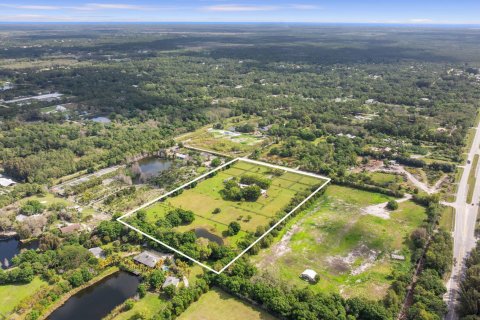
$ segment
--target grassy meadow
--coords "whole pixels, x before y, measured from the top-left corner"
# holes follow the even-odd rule
[[[24,284],[0,285],[0,315],[6,315],[12,312],[16,306],[26,298],[33,295],[36,291],[37,292],[41,287],[49,285],[46,282],[37,277],[30,282],[29,284]]]
[[[397,210],[390,212],[390,219],[384,219],[367,213],[369,206],[387,202],[391,198],[384,195],[334,185],[330,185],[323,196],[310,207],[290,221],[288,225],[276,240],[274,245],[253,258],[259,269],[285,281],[300,286],[310,286],[312,290],[319,292],[337,292],[347,297],[356,296],[363,296],[373,299],[382,298],[391,281],[389,277],[392,271],[410,268],[409,255],[405,242],[408,236],[426,217],[425,209],[410,201],[401,202]],[[316,284],[309,285],[298,277],[306,268],[315,270],[320,275],[320,281]],[[395,252],[406,256],[406,261],[395,261],[390,258],[390,254]]]
[[[288,205],[293,197],[299,192],[305,191],[310,192],[313,186],[317,185],[323,181],[315,178],[289,172],[285,172],[279,176],[273,176],[270,172],[270,168],[240,161],[235,163],[229,168],[212,177],[200,182],[193,188],[184,190],[181,194],[157,203],[147,208],[147,221],[153,223],[175,207],[193,211],[196,219],[191,224],[177,227],[177,231],[186,231],[198,228],[204,228],[223,239],[225,243],[232,244],[245,235],[245,232],[255,232],[258,226],[266,226],[284,207]],[[261,195],[257,200],[252,202],[244,201],[229,201],[222,198],[221,192],[224,188],[224,181],[233,177],[239,177],[245,174],[253,174],[270,178],[272,182],[265,195]],[[241,232],[233,237],[226,237],[224,232],[231,221],[237,221],[241,226]],[[220,213],[213,213],[216,208],[220,209]]]
[[[253,320],[273,320],[277,319],[263,311],[236,298],[217,288],[214,288],[201,296],[199,300],[189,306],[189,308],[178,317],[178,320],[242,320],[246,319]]]

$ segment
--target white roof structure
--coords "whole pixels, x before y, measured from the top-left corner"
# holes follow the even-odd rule
[[[303,273],[302,271],[301,277],[310,281],[315,281],[317,274],[314,270],[310,269],[306,269]]]
[[[395,260],[405,261],[403,260],[405,260],[405,256],[396,254],[391,254],[391,258]]]
[[[105,253],[103,249],[99,247],[95,247],[88,250],[89,251],[97,258],[105,258]]]
[[[5,178],[0,175],[0,186],[5,187],[7,187],[16,183],[16,182],[11,179],[7,178]]]
[[[164,288],[168,286],[172,285],[176,287],[179,285],[180,279],[176,278],[177,277],[168,276],[165,281],[163,285],[162,284],[162,288]]]

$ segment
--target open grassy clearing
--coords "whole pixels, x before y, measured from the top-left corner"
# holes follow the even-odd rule
[[[212,290],[202,295],[198,301],[194,303],[184,312],[179,316],[178,320],[242,320],[246,319],[251,320],[274,320],[276,318],[265,312],[253,306],[241,301],[219,289],[213,288]]]
[[[205,228],[211,233],[222,238],[226,244],[233,245],[248,232],[255,232],[258,226],[266,226],[284,207],[288,205],[293,197],[300,192],[306,191],[308,193],[312,192],[313,187],[325,181],[295,173],[285,172],[279,176],[273,176],[269,167],[238,161],[229,168],[220,172],[214,176],[200,182],[193,188],[184,190],[181,194],[156,203],[146,209],[147,222],[153,223],[170,211],[175,208],[180,208],[193,211],[195,219],[191,224],[177,227],[177,231],[186,231],[198,228]],[[271,184],[265,195],[261,195],[256,201],[235,201],[225,200],[221,193],[224,188],[224,181],[234,177],[239,177],[246,174],[253,174],[271,179]],[[233,237],[225,237],[229,222],[237,221],[241,227],[241,232]],[[213,213],[216,208],[220,209],[220,213]]]
[[[133,308],[125,312],[121,313],[113,319],[118,320],[127,320],[131,319],[136,315],[140,315],[144,318],[141,319],[149,319],[158,314],[162,311],[166,302],[159,298],[158,294],[147,292],[147,294],[141,299],[135,302]]]
[[[211,150],[222,153],[240,156],[244,156],[249,154],[262,143],[266,139],[261,135],[257,134],[243,133],[232,131],[235,126],[241,125],[247,123],[256,123],[257,119],[254,118],[247,120],[237,117],[227,119],[223,125],[224,129],[215,129],[210,125],[201,128],[191,133],[186,134],[180,137],[179,140],[188,145],[194,147]]]
[[[365,213],[362,209],[375,204],[385,203],[391,198],[383,195],[339,186],[331,185],[326,190],[325,194],[310,207],[290,221],[283,234],[279,235],[275,245],[253,258],[260,269],[291,284],[302,286],[310,286],[312,290],[319,292],[338,292],[347,297],[362,296],[374,299],[382,298],[391,282],[389,276],[393,270],[403,270],[410,267],[409,255],[405,242],[406,238],[426,217],[425,209],[410,201],[399,203],[399,209],[390,213],[390,219],[384,219]],[[309,285],[298,277],[307,268],[315,270],[320,275],[320,280],[317,284]],[[390,256],[394,251],[406,256],[406,261],[393,261]]]
[[[440,227],[447,231],[453,231],[454,226],[455,222],[455,212],[454,208],[450,207],[445,207],[440,218],[439,223]]]
[[[48,285],[46,282],[37,277],[27,284],[1,285],[0,288],[0,315],[6,315],[12,312],[13,310],[21,301],[37,292],[41,287]]]
[[[389,185],[387,184],[403,181],[402,177],[399,176],[394,174],[388,173],[378,172],[374,172],[370,174],[370,176],[375,183],[383,185]]]
[[[476,154],[473,159],[471,168],[469,173],[468,182],[468,184],[467,203],[471,203],[476,182],[476,176],[475,176],[479,158],[479,154]]]

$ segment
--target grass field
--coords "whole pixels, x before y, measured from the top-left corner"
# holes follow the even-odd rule
[[[35,277],[29,284],[17,285],[0,285],[0,314],[6,315],[12,312],[15,307],[24,299],[32,295],[42,287],[48,284],[39,278]]]
[[[469,173],[468,182],[468,184],[467,203],[471,203],[472,201],[473,194],[475,187],[474,189],[476,182],[476,176],[475,176],[479,158],[479,155],[476,154],[473,159],[471,168]]]
[[[439,223],[440,227],[449,232],[453,231],[454,226],[455,222],[455,212],[454,208],[450,207],[445,207],[440,218]]]
[[[250,120],[245,120],[240,117],[236,117],[225,120],[224,129],[221,130],[213,129],[211,125],[203,127],[191,133],[186,134],[180,137],[179,140],[190,146],[214,151],[227,154],[239,156],[245,156],[249,154],[258,147],[265,139],[264,137],[246,133],[237,134],[236,132],[232,132],[229,128],[248,123],[256,123],[257,119],[253,116]]]
[[[113,319],[118,320],[127,320],[131,319],[135,315],[140,315],[144,317],[140,319],[149,319],[160,312],[163,308],[165,304],[165,301],[159,298],[158,294],[147,292],[144,298],[143,298],[138,301],[136,301],[133,308],[125,312],[121,313]]]
[[[388,173],[378,172],[374,172],[370,174],[370,176],[375,183],[383,185],[387,185],[391,183],[394,183],[399,181],[403,181],[402,177],[399,176],[394,174]]]
[[[184,312],[179,316],[178,320],[242,320],[246,319],[251,320],[274,320],[276,318],[261,310],[253,306],[241,301],[219,289],[215,288],[202,295],[198,301],[194,303]]]
[[[177,231],[186,231],[201,228],[207,229],[211,233],[223,239],[224,243],[234,245],[236,241],[244,236],[246,231],[254,232],[258,226],[266,226],[291,200],[299,192],[306,191],[310,193],[313,186],[317,186],[325,181],[316,178],[294,173],[286,172],[279,176],[272,176],[270,168],[245,162],[239,161],[226,170],[218,172],[218,174],[199,183],[193,188],[184,190],[180,195],[166,199],[147,208],[147,221],[153,223],[175,207],[193,211],[196,219],[189,225],[177,227]],[[259,197],[257,201],[252,202],[244,201],[229,201],[222,198],[221,191],[224,187],[224,181],[233,177],[239,177],[245,174],[253,174],[270,178],[271,184],[266,194]],[[228,224],[233,221],[237,221],[241,226],[241,232],[233,237],[226,237],[224,231],[228,230]],[[212,213],[217,208],[221,209],[220,213]]]
[[[389,276],[393,270],[404,270],[410,267],[409,254],[405,242],[408,236],[426,217],[425,209],[410,201],[399,203],[399,209],[390,213],[390,220],[367,214],[367,206],[388,202],[390,198],[383,195],[334,185],[330,185],[326,190],[325,194],[310,207],[292,219],[271,248],[263,251],[253,259],[260,269],[291,284],[303,287],[308,286],[316,292],[337,292],[347,297],[362,296],[379,300],[385,293],[391,282]],[[317,284],[309,285],[298,277],[307,267],[314,270],[320,275],[320,280]],[[390,256],[394,251],[406,256],[406,261],[393,261]]]

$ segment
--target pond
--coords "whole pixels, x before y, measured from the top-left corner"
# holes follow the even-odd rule
[[[0,239],[0,264],[3,269],[7,269],[11,264],[11,259],[16,255],[23,249],[34,249],[34,250],[38,248],[38,241],[32,241],[23,245],[17,238],[8,238],[6,239]]]
[[[220,245],[223,245],[224,243],[222,238],[208,231],[207,229],[203,228],[197,228],[193,231],[195,231],[196,236],[201,238],[205,238]]]
[[[156,157],[147,157],[140,160],[132,165],[132,170],[136,177],[133,182],[137,184],[141,183],[145,183],[148,179],[157,176],[161,172],[167,170],[171,167],[173,162],[169,160]]]
[[[52,320],[83,320],[87,319],[92,320],[101,319],[107,315],[117,306],[122,303],[127,299],[132,297],[136,294],[139,283],[139,278],[124,271],[120,271],[110,276],[79,292],[67,300],[67,302],[53,312],[47,319]]]

